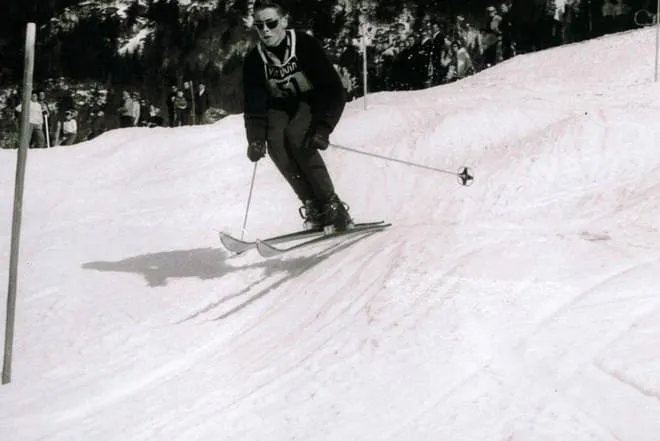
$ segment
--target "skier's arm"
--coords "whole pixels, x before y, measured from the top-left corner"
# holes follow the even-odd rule
[[[268,92],[262,62],[254,51],[246,58],[243,69],[244,114],[244,121],[248,143],[255,141],[266,141],[267,133],[267,128]]]
[[[312,37],[300,32],[297,36],[298,40],[297,54],[302,67],[314,87],[311,105],[314,122],[325,127],[329,133],[333,130],[339,121],[346,102],[346,94],[339,75],[319,42]]]

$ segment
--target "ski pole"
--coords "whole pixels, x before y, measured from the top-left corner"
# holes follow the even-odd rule
[[[49,117],[47,112],[44,112],[43,114],[46,143],[47,148],[51,147],[50,141],[49,124]]]
[[[241,231],[241,240],[243,240],[244,235],[246,228],[247,220],[251,202],[254,185],[256,174],[257,166],[258,162],[255,162],[252,175],[247,204],[243,224]]]
[[[461,185],[468,186],[472,184],[474,180],[471,170],[467,167],[461,167],[458,172],[438,168],[412,162],[389,157],[352,148],[332,143],[329,145],[335,148],[376,158],[399,163],[406,165],[442,173],[454,175],[458,178],[458,181]]]

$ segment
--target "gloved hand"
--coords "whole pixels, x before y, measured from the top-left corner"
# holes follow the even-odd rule
[[[326,126],[322,124],[313,124],[309,130],[304,145],[304,147],[309,149],[326,150],[330,143],[329,141],[330,129]]]
[[[247,155],[251,162],[256,162],[260,159],[265,156],[267,148],[266,141],[253,141],[248,144]]]

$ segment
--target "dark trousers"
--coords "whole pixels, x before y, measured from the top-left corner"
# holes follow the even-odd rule
[[[134,119],[132,116],[124,115],[120,115],[120,128],[133,127],[134,125]]]
[[[29,147],[42,148],[46,147],[46,141],[45,134],[43,126],[35,124],[30,124],[30,136]]]
[[[173,107],[168,106],[168,122],[170,127],[175,127],[175,112]]]
[[[175,122],[174,126],[184,126],[189,124],[189,110],[187,109],[176,109],[175,112]]]
[[[499,42],[489,46],[484,49],[483,53],[483,57],[485,66],[491,67],[498,63],[501,50],[501,43]]]
[[[322,204],[329,200],[334,193],[334,187],[325,164],[319,152],[314,149],[303,149],[302,145],[312,120],[311,109],[307,103],[302,102],[294,109],[284,110],[270,109],[268,113],[268,153],[278,169],[285,178],[301,201],[313,199]]]

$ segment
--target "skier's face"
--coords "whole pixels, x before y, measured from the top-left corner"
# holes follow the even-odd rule
[[[271,47],[279,46],[286,34],[287,21],[286,17],[283,17],[278,9],[274,8],[265,8],[255,11],[254,18],[254,25],[256,28],[260,38],[265,45]]]

